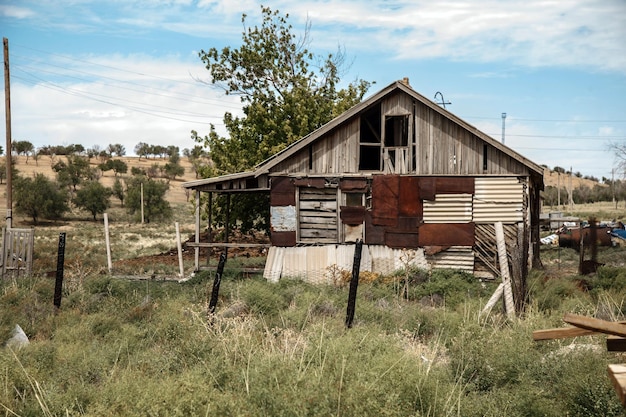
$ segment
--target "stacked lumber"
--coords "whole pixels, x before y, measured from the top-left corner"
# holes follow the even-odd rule
[[[562,320],[573,326],[571,327],[558,328],[538,330],[533,333],[533,340],[537,341],[557,339],[590,335],[599,334],[604,334],[608,335],[606,344],[608,351],[621,352],[626,352],[626,322],[614,322],[583,316],[567,313]],[[610,364],[608,367],[608,373],[612,383],[623,406],[626,408],[626,364]]]

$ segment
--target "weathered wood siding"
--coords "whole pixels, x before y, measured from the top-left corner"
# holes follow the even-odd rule
[[[355,118],[334,130],[324,137],[310,145],[312,149],[307,148],[297,153],[292,157],[284,161],[272,168],[271,172],[290,173],[325,174],[358,173],[359,135],[359,119]]]
[[[381,122],[384,132],[384,120],[386,116],[410,115],[409,124],[408,173],[418,175],[529,175],[528,169],[525,165],[488,144],[473,133],[408,95],[397,91],[381,100]],[[354,117],[330,132],[304,149],[272,168],[270,172],[314,174],[349,174],[358,173],[360,125],[358,117]],[[384,163],[379,171],[384,172]],[[485,163],[485,145],[487,158]]]

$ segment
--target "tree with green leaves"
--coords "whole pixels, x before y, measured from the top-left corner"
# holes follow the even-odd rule
[[[110,206],[110,196],[112,195],[112,191],[110,188],[106,187],[97,181],[88,181],[82,185],[82,187],[76,192],[76,196],[74,197],[73,202],[76,206],[91,213],[94,221],[97,220],[97,215],[105,212]]]
[[[118,174],[125,174],[128,170],[128,164],[123,161],[119,159],[108,159],[107,161],[98,165],[98,168],[103,171],[107,171],[112,170],[114,171],[114,175],[117,177]]]
[[[226,47],[220,50],[214,48],[198,53],[211,76],[212,83],[222,88],[226,93],[240,96],[243,107],[243,116],[235,116],[228,111],[224,116],[224,123],[229,137],[221,137],[211,125],[209,136],[201,137],[192,131],[192,137],[209,149],[214,164],[215,172],[208,168],[204,175],[232,173],[249,169],[318,128],[359,102],[370,87],[370,82],[358,79],[342,89],[338,88],[345,61],[345,52],[339,48],[337,53],[319,57],[308,51],[310,23],[301,39],[297,37],[288,21],[288,15],[283,15],[266,7],[261,7],[263,21],[261,26],[247,27],[247,15],[242,16],[243,25],[242,44],[239,48]],[[243,210],[237,209],[248,199],[258,200],[258,196],[248,197],[237,196],[238,202],[233,201],[233,211],[239,211],[238,217],[253,207],[251,214],[257,218],[267,218],[258,209],[264,202],[252,201]]]
[[[25,155],[26,157],[26,164],[28,164],[28,160],[30,155],[34,150],[35,149],[32,143],[28,141],[24,140],[25,141],[14,141],[11,146],[12,146],[12,150],[18,155]]]
[[[77,155],[70,154],[66,156],[66,161],[60,160],[54,164],[52,168],[57,174],[57,180],[61,185],[70,187],[75,191],[78,185],[84,180],[95,179],[95,173],[91,170],[88,158]]]
[[[127,180],[126,209],[132,215],[138,216],[141,212],[141,190],[143,185],[144,219],[147,222],[155,221],[159,220],[164,221],[170,219],[173,213],[170,204],[165,198],[165,194],[170,187],[166,182],[145,177],[146,176],[135,176]]]
[[[59,219],[69,208],[67,204],[67,192],[56,182],[49,180],[44,174],[38,173],[33,178],[17,176],[14,182],[14,190],[15,209],[17,213],[23,214],[29,216],[36,225],[40,218],[53,219]]]
[[[112,195],[119,199],[122,207],[124,207],[124,202],[125,196],[124,187],[121,180],[118,178],[116,178],[112,188]]]
[[[109,144],[107,149],[109,153],[112,157],[114,155],[120,156],[124,156],[126,152],[125,147],[121,144]]]
[[[228,138],[220,137],[212,126],[209,136],[195,139],[209,148],[219,174],[238,172],[252,167],[323,125],[360,101],[370,86],[369,82],[358,79],[343,89],[337,89],[345,61],[345,54],[342,50],[324,57],[318,57],[308,50],[310,24],[301,40],[294,34],[287,15],[283,16],[267,7],[262,7],[263,22],[261,27],[246,27],[246,14],[241,17],[244,28],[241,48],[224,47],[221,51],[214,48],[198,53],[210,73],[213,83],[224,89],[227,94],[239,95],[242,101],[244,117],[233,116],[230,112],[225,113],[224,123],[229,134]]]

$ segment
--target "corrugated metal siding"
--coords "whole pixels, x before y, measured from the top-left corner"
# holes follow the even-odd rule
[[[427,259],[432,269],[448,269],[461,270],[472,273],[474,269],[474,254],[472,247],[454,246],[446,250],[433,255],[427,256]]]
[[[271,247],[268,255],[263,277],[272,282],[276,282],[281,278],[299,278],[311,283],[322,284],[332,284],[334,277],[344,271],[351,272],[354,259],[354,251],[355,245],[325,245],[321,246],[299,247]],[[411,251],[394,249],[379,245],[363,245],[361,257],[360,271],[371,271],[387,275],[404,268],[406,264],[425,269],[429,267],[422,249],[412,250]]]
[[[434,201],[424,201],[423,208],[423,219],[424,223],[467,223],[472,221],[472,194],[436,194]]]
[[[476,223],[492,223],[500,221],[506,224],[511,224],[523,221],[523,216],[524,186],[517,178],[511,177],[501,177],[497,178],[475,178],[475,191],[473,205],[473,221]]]

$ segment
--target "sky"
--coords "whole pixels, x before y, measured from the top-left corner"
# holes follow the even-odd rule
[[[626,145],[626,0],[284,0],[259,2],[251,0],[0,0],[0,31],[9,46],[11,129],[13,141],[28,140],[35,146],[80,144],[105,149],[110,144],[122,144],[131,156],[137,143],[192,148],[191,130],[206,136],[212,123],[224,135],[223,113],[241,113],[239,97],[228,95],[211,83],[210,74],[197,54],[204,49],[241,46],[242,13],[248,26],[261,25],[261,4],[287,15],[295,35],[303,36],[307,22],[311,23],[309,49],[321,57],[344,49],[346,56],[342,87],[359,78],[375,83],[365,97],[406,76],[414,90],[437,103],[445,102],[446,109],[535,162],[552,168],[557,166],[599,179],[624,176],[617,170],[613,147]],[[4,139],[7,131],[2,123],[0,133]]]

